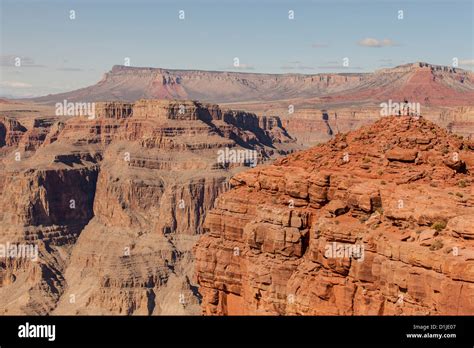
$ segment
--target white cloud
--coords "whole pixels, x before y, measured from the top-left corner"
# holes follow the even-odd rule
[[[365,39],[359,41],[358,43],[360,46],[371,47],[382,47],[395,46],[395,43],[390,39],[386,39],[380,40],[373,38],[363,38]]]
[[[4,87],[15,88],[29,88],[33,87],[33,86],[27,83],[20,82],[16,81],[2,81],[0,84],[0,85]]]

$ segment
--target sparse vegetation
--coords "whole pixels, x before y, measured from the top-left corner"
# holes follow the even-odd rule
[[[438,222],[434,222],[431,226],[431,228],[435,229],[438,232],[442,231],[446,226],[447,225],[446,221],[436,221]]]
[[[363,163],[370,163],[371,161],[369,157],[364,157],[363,159]]]
[[[431,245],[429,249],[432,251],[435,251],[440,249],[445,245],[439,240],[435,240]]]
[[[381,182],[381,185],[386,185],[386,183],[383,179]]]
[[[465,180],[461,180],[458,182],[458,186],[462,188],[466,187],[467,185]]]
[[[384,171],[383,173],[383,169],[382,171],[381,169],[377,171],[377,173],[379,176],[383,175]]]
[[[462,198],[463,196],[463,194],[459,192],[457,192],[454,194],[458,197]]]

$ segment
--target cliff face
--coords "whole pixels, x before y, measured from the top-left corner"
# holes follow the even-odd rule
[[[11,257],[2,258],[0,270],[0,314],[186,314],[199,312],[199,295],[191,279],[192,263],[191,249],[202,230],[203,219],[219,194],[227,189],[226,181],[229,177],[246,168],[244,163],[218,163],[218,151],[226,148],[236,151],[255,151],[259,162],[293,151],[294,141],[277,125],[259,127],[267,122],[248,112],[245,118],[253,121],[244,127],[241,123],[228,120],[225,115],[233,115],[237,120],[242,118],[241,112],[223,111],[216,105],[185,101],[140,100],[135,103],[111,102],[97,104],[95,117],[80,116],[51,119],[38,118],[24,126],[19,122],[4,118],[0,120],[1,129],[5,129],[1,150],[0,199],[0,245],[10,244],[38,246],[38,259]]]
[[[353,130],[381,119],[381,103],[418,103],[421,114],[442,127],[467,137],[474,137],[474,76],[471,71],[445,66],[439,66],[420,62],[367,73],[315,74],[311,75],[295,74],[266,74],[189,70],[179,70],[114,66],[99,83],[79,90],[33,99],[43,104],[50,104],[64,101],[126,100],[133,101],[142,98],[195,99],[228,104],[228,108],[247,110],[264,117],[279,116],[287,131],[303,145],[309,147],[328,140],[338,133]]]
[[[73,101],[127,100],[132,102],[142,98],[177,99],[194,99],[220,103],[233,102],[265,102],[283,100],[300,105],[302,101],[311,100],[326,103],[343,103],[349,101],[353,104],[368,102],[377,104],[390,98],[422,103],[426,105],[448,106],[473,105],[474,78],[471,71],[431,65],[426,63],[416,63],[398,67],[367,73],[316,74],[312,75],[294,74],[265,74],[191,70],[180,70],[115,66],[95,85],[74,91],[34,99],[35,102],[46,103],[61,102],[65,99]]]
[[[196,246],[196,277],[203,300],[203,313],[218,315],[252,314],[307,315],[473,314],[474,309],[474,204],[473,188],[474,145],[447,132],[423,118],[388,117],[346,135],[341,134],[326,144],[277,160],[274,164],[240,173],[231,179],[232,189],[218,197],[215,208],[207,214],[203,235]]]
[[[26,128],[22,126],[19,122],[13,119],[6,117],[2,116],[0,119],[0,147],[7,146],[12,146],[17,145],[24,132],[26,131]]]

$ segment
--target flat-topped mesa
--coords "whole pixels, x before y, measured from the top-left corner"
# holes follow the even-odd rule
[[[172,120],[200,120],[205,121],[218,120],[222,119],[222,114],[218,105],[214,104],[202,104],[196,101],[174,100],[150,100],[142,99],[133,104],[133,116],[143,118],[158,118]]]
[[[49,104],[65,100],[76,102],[90,102],[108,100],[136,102],[141,99],[202,100],[213,103],[230,103],[243,102],[247,105],[256,101],[289,104],[296,105],[298,111],[303,105],[324,104],[347,105],[351,102],[362,103],[374,106],[379,104],[381,100],[394,99],[393,94],[409,100],[419,99],[426,104],[437,106],[455,106],[472,105],[473,82],[473,72],[449,66],[438,66],[420,62],[379,70],[372,73],[352,73],[348,72],[315,74],[274,74],[216,71],[184,70],[115,66],[96,84],[79,90],[36,98],[32,101]]]
[[[425,70],[434,72],[455,73],[467,74],[470,72],[461,68],[446,66],[430,64],[425,62],[414,62],[416,63],[411,63],[398,66],[391,68],[380,69],[375,72],[392,73],[411,72],[417,70]]]
[[[121,102],[95,102],[95,116],[98,118],[109,118],[118,119],[131,117],[133,112],[133,103]]]
[[[142,99],[134,103],[124,102],[95,102],[95,114],[96,118],[119,119],[132,117],[139,118],[169,120],[181,120],[193,121],[200,120],[206,122],[223,120],[226,123],[236,126],[245,130],[254,130],[260,128],[265,131],[275,128],[282,128],[282,124],[281,119],[277,116],[260,116],[250,112],[234,110],[228,110],[222,111],[218,104],[204,104],[197,101],[179,100],[158,100]]]
[[[155,100],[141,99],[134,103],[124,102],[95,102],[95,116],[98,118],[109,118],[118,119],[131,117],[142,118],[149,118],[167,120],[200,120],[205,121],[218,120],[222,119],[222,114],[218,105],[214,104],[202,104],[196,101],[192,101],[178,100],[174,101],[166,100]]]

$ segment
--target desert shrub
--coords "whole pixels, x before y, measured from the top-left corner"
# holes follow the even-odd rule
[[[435,251],[440,249],[445,245],[439,240],[435,240],[431,245],[429,249],[432,251]]]
[[[432,228],[436,230],[438,232],[442,231],[446,226],[447,225],[446,221],[437,221],[433,223],[431,227]]]

